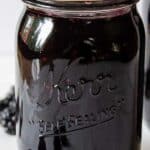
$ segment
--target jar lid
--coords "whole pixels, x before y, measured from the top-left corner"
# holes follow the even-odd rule
[[[49,6],[54,7],[52,6],[57,7],[70,7],[79,8],[80,6],[80,10],[82,7],[90,8],[97,7],[99,8],[100,7],[105,7],[122,5],[135,3],[140,0],[23,0],[25,3],[37,6],[44,6],[48,7]]]

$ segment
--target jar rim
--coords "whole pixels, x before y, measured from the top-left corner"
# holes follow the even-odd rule
[[[110,8],[115,7],[126,5],[130,5],[138,2],[140,0],[23,0],[24,3],[35,6],[39,7],[43,7],[48,8],[56,7],[60,9],[70,9],[79,10],[86,9],[90,10],[95,9]]]
[[[123,6],[113,7],[112,7],[108,9],[108,8],[99,9],[95,9],[95,8],[91,10],[87,9],[77,10],[71,9],[67,9],[65,8],[61,9],[57,7],[51,7],[51,9],[47,8],[39,7],[27,4],[27,9],[32,13],[34,13],[46,16],[60,17],[64,18],[87,19],[94,19],[111,18],[123,15],[128,13],[136,6],[133,4]]]

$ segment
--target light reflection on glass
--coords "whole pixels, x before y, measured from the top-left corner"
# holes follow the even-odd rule
[[[44,20],[43,22],[40,22],[38,27],[36,31],[35,30],[35,34],[39,35],[37,36],[37,40],[35,46],[36,47],[39,49],[41,49],[42,44],[43,45],[45,44],[43,44],[51,33],[53,26],[52,21],[50,20],[46,20],[48,19]]]

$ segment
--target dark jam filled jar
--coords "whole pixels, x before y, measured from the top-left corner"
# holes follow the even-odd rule
[[[144,55],[144,34],[142,22],[136,10],[136,1],[132,0],[125,0],[73,1],[25,0],[27,6],[18,31],[17,62],[17,83],[16,92],[18,108],[18,116],[17,131],[19,150],[140,150],[141,134],[141,124],[143,93]]]

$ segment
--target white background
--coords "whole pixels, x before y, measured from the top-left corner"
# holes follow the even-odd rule
[[[14,61],[15,41],[15,37],[16,29],[18,25],[18,21],[20,17],[22,11],[24,7],[23,8],[23,3],[19,0],[1,0],[0,7],[0,66],[1,70],[0,75],[0,98],[4,96],[12,84],[13,86],[15,79],[14,81],[15,76]],[[0,150],[17,150],[17,144],[16,137],[6,135],[2,128],[0,128]],[[144,122],[143,125],[143,133],[142,146],[142,150],[150,150],[150,129],[147,128]],[[140,3],[139,7],[141,11],[142,9],[142,5]],[[148,1],[150,0],[146,0],[144,1]]]

